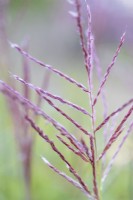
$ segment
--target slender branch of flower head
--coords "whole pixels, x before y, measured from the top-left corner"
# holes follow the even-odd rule
[[[102,128],[113,116],[120,112],[128,106],[133,103],[133,98],[130,99],[130,100],[117,109],[104,119],[102,123],[95,129],[95,133],[96,132]]]
[[[120,51],[125,39],[125,36],[126,32],[124,32],[122,36],[118,47],[114,55],[110,65],[109,65],[105,74],[102,81],[97,93],[96,97],[95,98],[93,103],[94,107],[97,102],[99,95],[100,95],[104,85],[105,85],[105,84],[110,73],[112,68],[114,65],[116,61]]]
[[[55,110],[56,108],[57,113],[58,112],[73,124],[74,124],[76,128],[77,128],[87,135],[90,136],[90,132],[89,134],[87,130],[86,130],[79,124],[73,119],[68,115],[61,110],[61,109],[56,106],[55,105],[53,102],[44,95],[42,97],[46,100],[49,105],[51,105]]]
[[[86,154],[88,157],[91,163],[92,163],[92,153],[90,151],[83,138],[81,138],[81,142],[83,146],[83,148],[86,153]]]
[[[74,186],[81,190],[81,191],[85,192],[78,182],[73,179],[67,175],[63,172],[62,172],[59,170],[54,166],[43,156],[41,157],[43,161],[47,166],[48,164],[49,169],[50,168],[59,175],[63,177],[64,178]]]
[[[99,160],[104,156],[107,151],[112,145],[116,140],[121,133],[122,133],[123,129],[123,127],[125,123],[131,115],[133,111],[133,106],[131,106],[131,107],[128,111],[127,113],[124,117],[120,123],[117,127],[114,133],[109,140],[103,151],[99,157]]]
[[[118,122],[117,120],[119,117],[119,113],[115,114],[112,118],[110,123],[107,123],[107,128],[109,124],[110,125],[109,132],[107,132],[108,134],[107,135],[107,139],[106,144],[108,140],[114,132]]]
[[[66,141],[62,139],[64,138],[61,138],[58,134],[57,137],[60,141],[62,143],[75,154],[77,155],[85,161],[87,162],[91,162],[90,158],[91,160],[91,158],[87,156],[87,158],[85,154],[86,153],[81,153],[80,151],[76,150],[72,147],[66,142],[64,142]]]
[[[91,76],[93,65],[92,67],[93,59],[93,55],[92,57],[93,51],[93,40],[94,40],[92,32],[92,24],[91,24],[92,22],[91,17],[91,13],[89,5],[88,5],[86,1],[87,13],[88,24],[87,33],[87,70],[89,82],[89,86],[92,90],[90,83],[91,83]]]
[[[82,22],[81,15],[81,6],[79,2],[79,0],[75,0],[75,5],[77,14],[76,19],[78,31],[80,37],[80,41],[83,54],[84,58],[84,60],[86,68],[87,70],[87,62],[86,64],[87,60],[87,52],[85,43],[84,38],[84,36],[82,24],[81,20]]]
[[[71,143],[72,144],[80,151],[82,152],[83,151],[81,147],[82,146],[78,140],[70,133],[68,132],[64,126],[59,123],[49,116],[37,106],[32,103],[32,102],[25,98],[19,93],[13,89],[5,83],[2,81],[0,81],[0,84],[4,87],[0,88],[1,92],[2,92],[6,95],[12,99],[16,100],[17,101],[23,106],[28,108],[29,109],[33,110],[34,113],[41,116],[45,119],[51,124],[59,131],[61,135],[66,137]],[[91,134],[90,137],[92,137]]]
[[[101,182],[102,180],[102,184],[104,182],[108,175],[110,171],[115,160],[115,159],[120,151],[122,147],[129,135],[133,129],[133,122],[132,122],[129,127],[126,133],[122,139],[118,147],[117,148],[117,149],[110,161],[104,172],[103,176]]]
[[[88,188],[82,179],[75,170],[72,166],[66,159],[64,156],[58,149],[55,145],[53,141],[51,141],[47,135],[35,124],[36,123],[31,120],[33,119],[31,119],[27,116],[26,115],[26,120],[30,123],[33,129],[36,130],[37,133],[48,143],[49,143],[49,144],[55,153],[60,157],[63,162],[65,162],[68,167],[69,170],[72,174],[78,181],[84,190],[90,195],[91,195],[91,193],[88,189]]]
[[[60,103],[65,104],[77,110],[78,111],[82,112],[82,113],[91,117],[91,115],[82,107],[71,102],[66,100],[59,96],[55,95],[52,94],[48,92],[43,90],[44,91],[40,90],[37,89],[36,91],[38,92],[38,90],[40,94],[43,94],[48,96],[54,99],[59,101]]]
[[[62,97],[55,95],[54,95],[51,93],[47,91],[42,89],[43,88],[36,87],[32,84],[25,81],[21,78],[15,75],[13,75],[14,78],[24,84],[28,87],[37,92],[38,95],[42,95],[43,94],[53,99],[58,101],[63,104],[65,104],[81,112],[86,115],[89,115],[91,118],[91,115],[83,108],[78,105],[75,104],[62,98]]]
[[[64,178],[74,186],[81,190],[86,196],[93,200],[94,200],[93,196],[90,196],[83,188],[78,182],[67,175],[63,172],[62,172],[59,170],[54,166],[43,156],[42,155],[42,159],[48,166],[50,168],[59,175],[63,177]]]
[[[84,85],[80,83],[75,80],[64,73],[54,68],[53,66],[46,64],[32,56],[22,49],[19,45],[11,43],[10,42],[11,47],[16,49],[18,52],[32,61],[47,69],[63,78],[71,83],[76,85],[76,86],[84,91],[84,92],[89,93],[89,92],[85,86],[82,86]]]
[[[41,94],[41,97],[47,101],[48,103],[49,104],[54,108],[62,115],[66,118],[79,129],[87,135],[91,136],[90,135],[92,134],[88,133],[88,131],[86,130],[74,120],[69,116],[65,113],[59,108],[56,106],[55,105],[53,102],[44,95],[42,95],[37,89],[37,94],[38,92],[40,96]]]

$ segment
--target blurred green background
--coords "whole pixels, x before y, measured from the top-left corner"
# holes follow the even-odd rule
[[[29,51],[32,55],[41,60],[52,65],[71,76],[85,85],[87,85],[85,67],[84,69],[82,54],[79,43],[79,38],[76,29],[76,24],[74,20],[68,13],[69,10],[73,10],[72,6],[68,4],[66,0],[10,0],[0,0],[0,61],[1,69],[0,78],[6,81],[9,72],[22,76],[22,58],[15,50],[10,48],[6,40],[8,40],[14,43],[22,44],[24,40],[28,38],[29,42]],[[127,32],[126,41],[115,66],[112,71],[110,78],[105,88],[108,106],[108,113],[114,110],[132,97],[133,93],[133,39],[133,28],[132,24],[133,12],[133,7],[128,7],[120,1],[107,1],[103,0],[99,2],[95,1],[90,3],[92,12],[93,28],[98,55],[100,59],[101,65],[104,73],[106,68],[111,61],[113,55],[122,34],[126,28]],[[13,130],[13,125],[5,99],[0,93],[0,200],[25,200],[23,177],[19,152],[15,140]],[[66,166],[62,164],[46,143],[36,135],[34,145],[32,167],[32,200],[39,200],[46,199],[51,200],[63,199],[66,200],[83,200],[87,199],[83,194],[49,169],[42,161],[40,156],[44,156],[62,170],[67,171]],[[110,200],[114,199],[121,200],[129,200],[133,199],[132,189],[133,185],[132,180],[133,176],[132,171],[133,171],[132,162],[133,157],[132,152],[133,148],[132,143],[132,137],[131,135],[117,158],[114,166],[105,184],[103,192],[103,200]],[[76,88],[52,73],[48,90],[84,107],[89,110],[87,96]],[[88,184],[90,184],[91,175],[89,166],[83,166],[81,160],[74,157],[74,155],[56,141],[60,149],[65,152],[66,156],[82,175]],[[41,86],[46,70],[30,61],[31,78],[31,82],[36,85]],[[64,124],[68,130],[78,134],[74,127],[69,123],[58,115],[54,110],[46,104],[41,105],[50,115]],[[62,106],[64,110],[85,127],[88,128],[89,126],[88,118]],[[97,123],[102,122],[102,113],[101,100],[97,106]],[[46,132],[53,135],[58,132],[46,124],[45,127]],[[96,76],[94,76],[94,95],[96,92],[99,84]],[[99,150],[102,150],[102,142],[99,138]],[[41,120],[40,124],[44,129],[44,121]],[[112,148],[108,157],[110,158],[114,149]],[[33,94],[33,99],[37,98]],[[18,87],[21,90],[20,84]]]

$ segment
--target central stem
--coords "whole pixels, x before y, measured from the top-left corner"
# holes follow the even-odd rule
[[[90,143],[92,155],[92,163],[93,179],[93,189],[95,196],[96,200],[100,200],[99,193],[98,183],[97,178],[97,160],[96,162],[97,154],[97,149],[96,140],[95,133],[94,129],[95,131],[95,127],[94,112],[93,101],[92,96],[92,92],[91,92],[92,90],[90,86],[90,101],[92,113],[92,130],[93,138],[91,138]],[[89,85],[91,85],[91,81],[89,78]]]

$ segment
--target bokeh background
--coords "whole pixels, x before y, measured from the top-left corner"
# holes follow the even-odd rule
[[[29,52],[37,58],[56,67],[86,85],[86,74],[83,62],[82,54],[79,43],[79,38],[77,33],[75,20],[69,15],[68,11],[73,9],[71,5],[65,0],[9,0],[0,0],[0,61],[1,69],[0,78],[6,81],[8,76],[10,76],[9,72],[22,76],[22,57],[13,49],[11,49],[7,41],[20,44],[28,38],[29,44]],[[131,0],[114,0],[110,1],[104,0],[98,1],[94,0],[93,2],[89,1],[92,14],[93,30],[97,51],[103,71],[104,72],[110,62],[122,34],[126,29],[126,40],[115,66],[112,71],[110,78],[105,88],[108,106],[108,114],[133,96],[133,4]],[[0,93],[0,200],[21,200],[25,198],[24,192],[24,188],[21,165],[18,149],[14,138],[12,120],[4,97]],[[46,199],[50,200],[63,199],[76,200],[87,199],[80,192],[57,175],[52,172],[42,161],[40,157],[42,155],[46,156],[49,160],[55,161],[55,164],[61,169],[66,170],[64,165],[61,164],[49,147],[36,135],[33,152],[32,173],[32,200],[39,200]],[[131,135],[117,158],[114,166],[104,188],[104,198],[109,200],[116,199],[130,200],[133,199],[133,194],[132,190],[133,186],[133,166],[132,161],[133,141]],[[58,77],[51,74],[49,86],[49,91],[64,97],[87,108],[88,102],[82,93]],[[34,63],[30,62],[31,76],[31,81],[36,85],[40,86],[46,71]],[[82,164],[66,149],[62,149],[73,163],[78,167],[80,172],[84,174],[84,178],[89,182],[87,176],[89,172],[86,166],[82,168]],[[54,110],[46,105],[43,105],[50,115],[58,119],[68,127],[68,129],[74,132],[76,131],[71,125],[59,117]],[[78,115],[70,110],[67,112],[86,127],[88,126],[87,119]],[[94,85],[97,89],[98,82],[95,76],[94,81]],[[98,123],[102,120],[102,116],[98,113]],[[53,128],[46,127],[47,131],[53,131]],[[98,108],[101,113],[101,107],[99,103]]]

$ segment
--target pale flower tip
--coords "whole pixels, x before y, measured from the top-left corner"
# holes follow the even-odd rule
[[[18,76],[14,74],[11,74],[11,75],[14,79],[18,80]]]
[[[125,30],[126,31],[122,34],[125,36],[127,31]]]
[[[122,36],[121,39],[123,42],[125,40],[126,32],[127,31],[125,31]]]
[[[73,11],[69,11],[69,13],[72,17],[77,18],[78,16],[77,12]]]
[[[70,169],[70,167],[66,164],[67,169]]]
[[[41,158],[45,163],[49,165],[50,163],[49,162],[45,157],[41,156]]]
[[[8,42],[11,48],[15,48],[19,46],[18,45],[13,43],[9,41]]]

